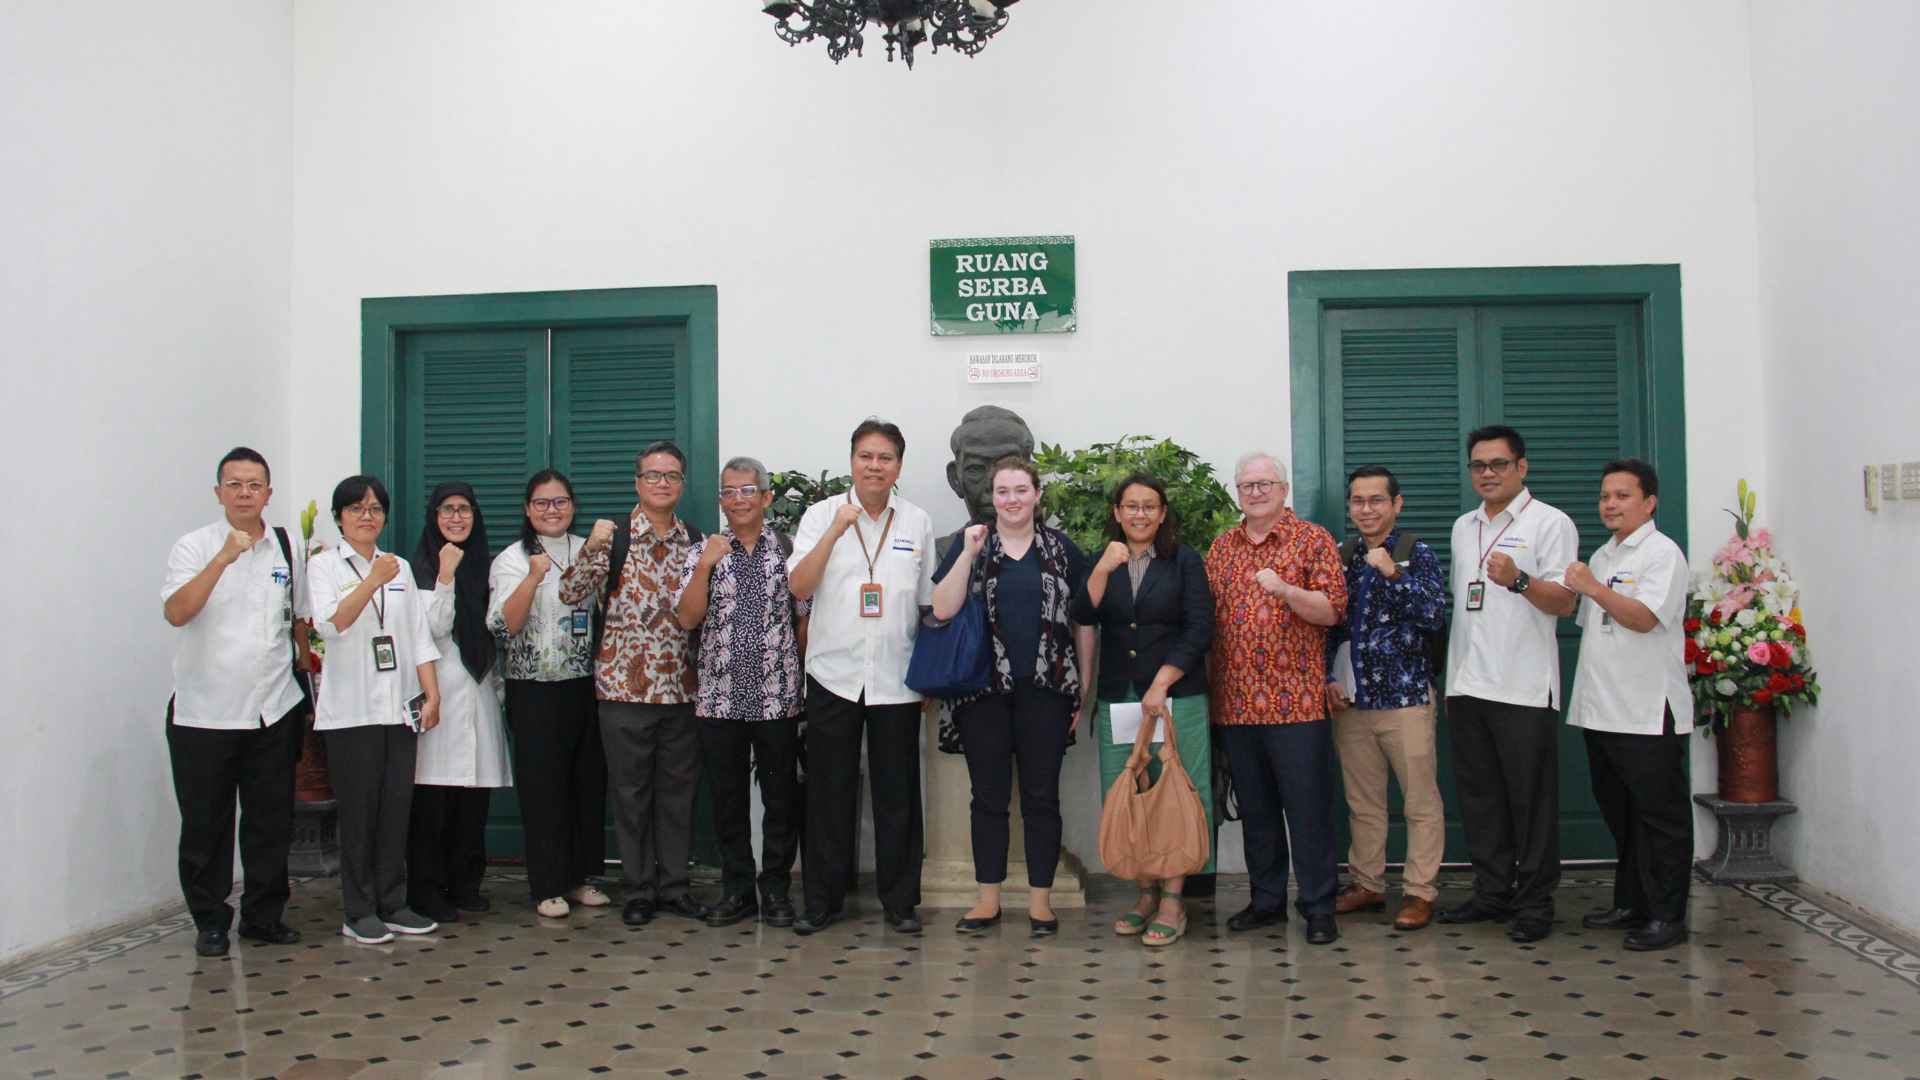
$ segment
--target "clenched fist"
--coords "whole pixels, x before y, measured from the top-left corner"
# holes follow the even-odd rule
[[[544,580],[552,564],[550,556],[542,552],[529,557],[529,577],[535,581],[536,585]]]
[[[1330,712],[1340,712],[1348,708],[1351,704],[1340,682],[1328,682],[1326,689],[1326,699]]]
[[[1108,544],[1095,567],[1096,571],[1109,574],[1120,567],[1127,565],[1131,557],[1128,545],[1120,541],[1113,541]]]
[[[985,524],[974,524],[967,527],[963,533],[966,552],[970,555],[978,552],[984,544],[989,530]]]
[[[610,543],[615,531],[615,524],[609,520],[601,519],[595,521],[582,551],[583,554],[590,554],[604,548]]]
[[[1494,583],[1503,587],[1511,586],[1517,579],[1519,571],[1512,558],[1503,552],[1494,552],[1487,559],[1487,576]]]
[[[1266,592],[1273,595],[1282,595],[1288,584],[1272,568],[1262,568],[1253,574],[1254,581]]]
[[[862,510],[858,503],[851,501],[841,503],[836,507],[830,527],[830,531],[836,534],[842,533],[855,524],[862,515]]]
[[[456,570],[461,562],[464,555],[464,549],[453,543],[445,543],[439,551],[439,568],[437,577],[439,581],[446,582],[452,581]]]
[[[1366,564],[1378,571],[1381,575],[1389,580],[1397,578],[1401,572],[1399,566],[1385,547],[1377,547],[1369,550],[1365,557]]]
[[[731,551],[731,542],[716,533],[707,537],[698,564],[698,568],[710,571]]]
[[[1593,574],[1588,564],[1576,561],[1568,565],[1564,579],[1564,584],[1576,593],[1587,596],[1595,596],[1605,588]]]
[[[252,548],[254,541],[245,531],[231,528],[215,559],[225,565],[230,565]]]
[[[368,580],[377,586],[383,586],[394,579],[397,575],[400,567],[399,558],[389,553],[377,557],[371,564]]]

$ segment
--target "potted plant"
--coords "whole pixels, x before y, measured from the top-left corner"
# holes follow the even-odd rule
[[[769,486],[774,495],[766,517],[767,526],[792,537],[806,509],[820,500],[846,492],[851,488],[851,475],[830,476],[825,469],[816,478],[796,470],[770,473]]]
[[[289,870],[297,876],[331,876],[339,872],[337,804],[330,782],[324,743],[313,727],[315,717],[311,712],[300,720],[304,727],[301,750],[295,770],[295,813],[292,846],[289,857]],[[315,523],[320,513],[316,501],[311,501],[299,518],[302,541],[301,554],[304,563],[326,546],[314,540]],[[309,676],[312,694],[317,702],[322,672],[325,643],[318,633],[310,630],[311,669]]]
[[[1752,528],[1758,498],[1743,479],[1738,484],[1734,535],[1713,557],[1711,570],[1699,577],[1689,598],[1684,649],[1702,735],[1718,736],[1720,797],[1728,802],[1761,803],[1779,799],[1775,717],[1800,703],[1817,704],[1820,689],[1811,662],[1797,589],[1784,562],[1775,554],[1769,530]]]
[[[1136,435],[1070,452],[1043,442],[1033,460],[1047,482],[1041,502],[1050,522],[1069,536],[1090,557],[1097,557],[1107,544],[1106,526],[1111,519],[1111,495],[1113,486],[1134,471],[1147,472],[1166,484],[1169,507],[1178,526],[1181,541],[1204,553],[1215,537],[1240,521],[1240,512],[1233,496],[1216,478],[1213,467],[1193,452],[1168,439]]]

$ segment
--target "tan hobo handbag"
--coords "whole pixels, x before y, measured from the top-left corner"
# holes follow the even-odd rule
[[[1164,879],[1200,872],[1210,855],[1210,838],[1205,811],[1196,788],[1179,755],[1171,716],[1162,721],[1144,717],[1133,751],[1105,797],[1099,832],[1099,854],[1108,872],[1125,880]],[[1163,724],[1166,737],[1159,754],[1163,767],[1158,781],[1148,785],[1149,743],[1156,724]]]

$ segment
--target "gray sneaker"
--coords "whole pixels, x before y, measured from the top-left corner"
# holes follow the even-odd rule
[[[386,929],[395,933],[409,935],[422,935],[431,933],[439,929],[439,924],[407,907],[402,907],[380,918]]]
[[[341,928],[341,935],[361,944],[381,944],[393,941],[393,934],[380,918],[368,916],[360,919],[344,923]]]

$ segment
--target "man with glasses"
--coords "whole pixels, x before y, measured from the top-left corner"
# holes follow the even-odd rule
[[[1333,817],[1333,742],[1326,704],[1326,630],[1344,617],[1348,595],[1335,541],[1324,528],[1298,518],[1285,506],[1289,488],[1278,458],[1259,452],[1243,455],[1234,471],[1244,521],[1216,538],[1206,557],[1207,574],[1215,600],[1215,631],[1209,661],[1212,722],[1223,727],[1231,772],[1241,810],[1252,901],[1227,921],[1230,931],[1252,930],[1285,921],[1289,855],[1298,880],[1298,907],[1308,920],[1307,942],[1328,945],[1338,938],[1335,916],[1337,877]]]
[[[1431,640],[1445,626],[1446,594],[1443,573],[1433,549],[1396,525],[1404,504],[1397,477],[1383,465],[1357,467],[1348,477],[1348,513],[1361,535],[1343,550],[1349,604],[1343,621],[1332,628],[1327,641],[1329,665],[1341,643],[1348,644],[1353,678],[1351,695],[1340,681],[1329,681],[1327,689],[1349,812],[1351,885],[1337,898],[1336,914],[1384,909],[1389,773],[1400,783],[1408,832],[1402,904],[1392,925],[1399,930],[1416,930],[1430,925],[1445,837],[1444,810],[1438,786]]]
[[[715,828],[722,852],[723,896],[707,915],[708,926],[727,926],[759,914],[769,926],[790,927],[796,915],[789,891],[800,826],[797,765],[802,697],[801,664],[808,604],[792,596],[785,559],[792,549],[789,538],[765,528],[765,516],[773,498],[766,467],[754,457],[735,457],[722,468],[719,498],[725,525],[687,563],[680,577],[676,611],[681,626],[701,633],[698,695],[699,741],[713,788]],[[761,871],[755,875],[748,795],[757,772],[763,803]]]
[[[297,674],[306,670],[310,623],[304,561],[294,557],[285,528],[267,528],[262,516],[272,494],[269,466],[257,451],[237,446],[217,463],[215,494],[224,511],[220,519],[177,540],[169,554],[162,594],[164,618],[180,631],[173,661],[174,693],[168,704],[166,734],[181,822],[177,864],[185,900],[197,927],[196,954],[210,957],[227,955],[233,911],[227,900],[232,887],[236,798],[240,811],[239,842],[244,878],[238,933],[245,939],[268,944],[294,944],[301,936],[283,921],[290,893],[287,872],[293,815],[294,770],[304,731],[301,717],[308,707]]]
[[[1469,478],[1484,502],[1456,520],[1451,533],[1453,621],[1449,640],[1446,691],[1461,818],[1474,871],[1473,896],[1438,916],[1443,924],[1511,920],[1507,935],[1519,944],[1541,940],[1552,931],[1554,890],[1559,878],[1557,715],[1561,684],[1555,620],[1574,612],[1576,596],[1560,583],[1577,555],[1577,529],[1567,514],[1535,498],[1525,486],[1528,469],[1524,439],[1513,427],[1497,425],[1474,430],[1467,438]]]
[[[670,440],[649,444],[636,458],[637,503],[624,530],[607,520],[596,521],[579,556],[561,577],[560,598],[571,605],[604,604],[604,629],[595,664],[596,695],[627,899],[621,916],[628,926],[645,925],[660,911],[688,918],[704,919],[707,909],[688,893],[694,795],[700,771],[698,726],[693,712],[697,682],[692,639],[676,618],[675,601],[689,553],[696,557],[704,535],[675,515],[686,478],[686,454]]]

